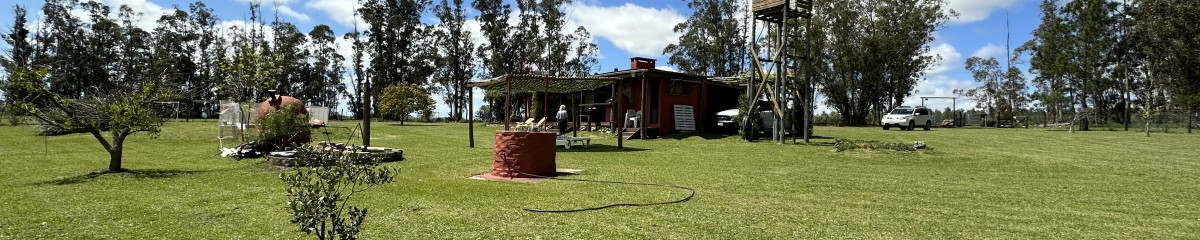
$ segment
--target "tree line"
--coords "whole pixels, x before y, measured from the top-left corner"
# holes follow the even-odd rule
[[[1072,129],[1089,130],[1092,124],[1123,124],[1127,131],[1135,115],[1147,124],[1142,126],[1148,135],[1151,122],[1160,121],[1170,113],[1181,113],[1186,116],[1188,132],[1194,125],[1193,120],[1200,107],[1200,83],[1197,71],[1199,30],[1193,23],[1200,19],[1194,12],[1200,9],[1200,4],[1193,1],[1151,0],[1095,0],[1077,1],[1043,0],[1040,6],[1042,16],[1040,24],[1033,32],[1033,38],[1014,49],[1003,59],[973,57],[966,60],[966,67],[982,85],[974,89],[956,91],[975,100],[994,117],[1011,117],[1031,111],[1045,111],[1050,121],[1070,123]],[[1012,65],[1028,56],[1029,70],[1033,77],[1027,81],[1020,70]],[[1006,67],[1001,67],[1000,61],[1007,61]],[[1026,88],[1026,83],[1032,83],[1032,89]]]
[[[48,85],[56,93],[75,98],[86,96],[105,89],[109,83],[122,81],[111,76],[155,82],[172,94],[165,101],[180,102],[182,118],[216,117],[218,101],[257,102],[271,89],[305,100],[308,104],[338,109],[344,98],[352,118],[363,117],[363,95],[370,94],[375,103],[385,87],[412,84],[420,86],[425,94],[440,94],[451,111],[450,118],[457,121],[467,114],[468,89],[463,86],[469,80],[503,75],[533,65],[543,72],[586,74],[596,65],[597,49],[585,27],[564,31],[566,16],[563,9],[571,0],[519,0],[516,7],[519,23],[509,27],[509,17],[515,8],[498,0],[479,0],[467,7],[462,0],[407,0],[401,1],[357,0],[355,14],[367,23],[339,36],[330,26],[320,24],[306,31],[287,21],[264,17],[259,1],[249,4],[249,18],[239,24],[225,24],[200,0],[185,7],[174,6],[161,16],[145,16],[124,5],[114,12],[105,3],[74,0],[46,0],[41,10],[43,16],[37,29],[28,29],[27,9],[19,5],[13,7],[14,17],[13,28],[3,36],[10,48],[0,64],[11,77],[16,69],[48,68]],[[487,41],[477,44],[472,41],[465,13],[470,6],[483,14],[477,17]],[[5,99],[22,99],[27,97],[6,78],[3,83]],[[155,29],[143,29],[135,23],[142,17],[158,18]],[[353,56],[344,56],[337,51],[340,37],[354,50]],[[431,14],[439,20],[435,23],[422,22],[422,14]],[[132,63],[123,70],[114,65],[120,62]],[[381,115],[376,103],[370,110],[375,115]]]
[[[1042,22],[1034,32],[1034,38],[1015,51],[1030,54],[1030,72],[1036,74],[1032,82],[1036,89],[1030,98],[1039,102],[1040,107],[1060,117],[1080,121],[1080,129],[1087,130],[1091,123],[1124,123],[1127,130],[1134,114],[1146,119],[1162,118],[1166,112],[1186,113],[1190,133],[1196,113],[1200,108],[1200,53],[1200,28],[1194,24],[1200,17],[1194,13],[1200,10],[1200,3],[1193,1],[1161,0],[1098,0],[1078,1],[1044,0],[1041,5]],[[1150,120],[1144,128],[1148,134]]]
[[[110,153],[109,171],[121,171],[122,146],[127,136],[139,132],[157,133],[162,120],[153,107],[169,101],[181,105],[180,117],[217,117],[218,101],[257,102],[266,98],[267,90],[274,89],[315,105],[338,109],[339,99],[348,99],[350,113],[356,117],[381,115],[379,97],[385,88],[411,87],[416,89],[399,96],[417,98],[419,103],[431,106],[429,94],[442,94],[456,121],[468,112],[466,82],[473,78],[498,76],[536,65],[541,71],[559,73],[586,73],[596,64],[596,47],[585,27],[564,33],[566,0],[518,0],[519,25],[508,26],[512,7],[497,0],[481,0],[473,3],[488,41],[477,46],[470,39],[463,0],[442,0],[435,6],[432,0],[357,0],[355,12],[366,24],[340,36],[353,50],[352,57],[338,53],[338,36],[328,25],[317,25],[306,33],[293,24],[275,17],[268,22],[258,1],[249,4],[249,18],[239,24],[223,24],[210,7],[199,0],[184,7],[174,6],[161,16],[146,16],[123,4],[116,9],[102,2],[73,0],[46,0],[42,6],[40,23],[31,30],[28,23],[29,10],[20,5],[13,6],[14,22],[2,39],[10,46],[0,60],[4,73],[0,81],[7,116],[29,116],[40,126],[56,133],[90,133]],[[142,17],[157,18],[154,29],[145,29],[137,24]],[[397,119],[425,107],[398,107]],[[438,23],[423,23],[421,16],[429,12],[438,18]]]
[[[790,47],[779,53],[790,56],[785,72],[793,84],[803,85],[809,75],[814,81],[812,89],[825,97],[824,104],[837,111],[842,125],[866,125],[870,115],[898,106],[911,94],[927,69],[940,61],[939,56],[930,56],[928,44],[933,41],[933,32],[944,26],[947,20],[957,14],[944,8],[945,0],[917,0],[813,1],[811,24],[806,18],[789,19],[785,30],[759,21],[757,28],[759,32],[751,32],[750,1],[708,0],[684,0],[696,12],[685,22],[676,26],[674,31],[681,34],[679,42],[666,47],[662,53],[669,55],[669,61],[684,73],[721,76],[748,76],[761,73],[754,72],[755,58],[765,58],[770,54],[781,50],[770,48],[780,41],[787,41]],[[804,58],[812,53],[811,68],[807,68]],[[779,40],[778,35],[786,32],[790,38]],[[752,48],[761,50],[757,53],[745,51]],[[791,99],[798,102],[810,99]],[[757,76],[761,79],[769,76]]]
[[[1078,129],[1088,130],[1091,124],[1122,123],[1127,127],[1135,115],[1145,119],[1147,132],[1153,119],[1166,117],[1165,113],[1181,113],[1187,116],[1190,133],[1200,106],[1200,26],[1193,24],[1200,21],[1200,2],[1181,0],[1042,0],[1042,19],[1031,40],[1008,47],[1004,59],[973,57],[965,60],[965,68],[980,85],[974,89],[955,89],[956,94],[975,100],[982,111],[992,119],[1024,115],[1030,112],[1045,111],[1052,122],[1078,123]],[[800,81],[810,74],[815,80],[815,90],[826,98],[823,104],[835,110],[842,125],[867,125],[871,116],[902,104],[903,99],[912,95],[925,70],[943,59],[928,53],[933,33],[945,26],[946,21],[958,15],[941,0],[865,0],[861,1],[814,1],[810,28],[804,18],[789,21],[790,41],[789,55],[798,60],[787,72],[793,81]],[[748,1],[684,0],[696,12],[686,22],[676,26],[675,31],[681,34],[679,42],[663,49],[671,63],[686,73],[724,76],[750,76],[754,58],[766,56],[747,53],[745,49],[773,46],[781,30],[759,24],[759,32],[749,32]],[[806,69],[804,60],[811,40],[812,70]],[[1027,72],[1014,65],[1028,63]]]

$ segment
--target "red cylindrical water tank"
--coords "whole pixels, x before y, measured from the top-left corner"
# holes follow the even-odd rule
[[[515,170],[530,174],[545,176],[554,176],[556,172],[555,156],[556,152],[555,134],[551,132],[528,132],[506,131],[496,131],[492,172],[484,176],[495,179],[512,178],[534,178],[536,177],[520,173]],[[516,169],[510,169],[509,165]]]

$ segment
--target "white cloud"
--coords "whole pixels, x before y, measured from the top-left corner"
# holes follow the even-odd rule
[[[956,11],[960,14],[957,19],[952,19],[951,22],[956,23],[968,23],[983,20],[990,17],[990,13],[995,10],[1008,8],[1019,0],[948,0],[948,8]]]
[[[324,12],[331,19],[347,27],[352,27],[357,23],[360,28],[366,28],[367,26],[363,20],[355,15],[355,11],[359,6],[356,0],[311,0],[305,4],[305,7],[309,9],[315,9]]]
[[[234,0],[236,1],[245,3],[260,2],[262,7],[273,9],[276,13],[284,15],[286,17],[290,17],[297,21],[305,22],[311,19],[307,14],[298,12],[293,9],[288,5],[297,0]],[[271,19],[272,12],[264,11],[265,19]],[[285,18],[283,21],[287,21]]]
[[[110,6],[110,17],[117,20],[121,5],[126,5],[131,8],[133,12],[143,14],[139,17],[135,17],[136,21],[136,25],[146,31],[150,32],[158,26],[157,21],[162,15],[169,10],[157,4],[144,0],[100,0],[98,1]],[[87,21],[87,12],[81,9],[71,10],[71,14]],[[41,14],[40,10],[36,9],[30,10],[31,13],[36,12],[38,16],[36,21],[40,24]]]
[[[483,36],[480,23],[476,20],[472,19],[467,19],[463,24],[463,29],[470,31],[470,38],[473,44],[477,47],[484,44],[488,44],[486,38]]]
[[[648,57],[657,57],[662,55],[662,50],[666,45],[676,42],[680,35],[673,32],[673,27],[679,23],[683,22],[687,19],[672,9],[658,9],[645,7],[629,3],[619,6],[598,6],[580,2],[576,2],[566,7],[565,11],[568,16],[568,29],[574,30],[574,26],[585,26],[594,37],[610,40],[614,46],[635,56]]]
[[[288,16],[294,18],[298,21],[305,22],[309,21],[311,19],[308,15],[303,13],[299,13],[289,7],[285,5],[282,5],[277,8],[278,12],[286,16]]]
[[[938,63],[925,71],[926,75],[942,74],[960,65],[958,65],[962,60],[962,55],[957,51],[955,47],[947,43],[941,43],[941,44],[931,47],[930,52],[926,55],[933,56],[937,56],[941,58]]]
[[[340,36],[334,40],[334,43],[338,54],[340,54],[345,60],[342,65],[344,67],[353,68],[353,60],[354,56],[353,43],[353,39],[346,39]],[[347,71],[353,71],[351,69]]]
[[[1004,61],[1004,56],[1007,51],[1004,47],[998,46],[990,43],[982,47],[974,52],[973,57],[978,57],[985,58],[994,57],[1001,61]]]
[[[215,27],[226,34],[226,37],[230,37],[234,34],[241,34],[233,31],[249,31],[252,29],[261,30],[264,37],[264,39],[274,39],[274,33],[269,26],[255,22],[248,22],[244,20],[229,20],[227,21],[222,21],[216,24]],[[227,39],[233,41],[235,39]]]

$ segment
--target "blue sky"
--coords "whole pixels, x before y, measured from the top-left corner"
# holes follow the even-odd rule
[[[963,68],[963,61],[972,56],[996,57],[1002,60],[1005,52],[1006,12],[1011,25],[1011,47],[1015,48],[1031,38],[1030,32],[1037,27],[1040,20],[1038,5],[1040,1],[1032,0],[948,0],[948,7],[962,14],[936,33],[936,41],[930,45],[931,53],[941,56],[945,61],[927,71],[927,80],[919,82],[916,93],[904,104],[909,105],[920,104],[919,96],[952,96],[951,90],[973,88],[977,85]],[[692,13],[682,1],[578,0],[565,8],[568,15],[568,30],[580,25],[588,27],[600,49],[599,71],[628,68],[628,58],[637,56],[661,59],[658,65],[665,69],[670,69],[661,53],[662,47],[677,40],[679,36],[670,31],[674,25],[685,20]],[[356,20],[353,16],[354,0],[262,0],[264,13],[269,18],[277,13],[281,19],[291,22],[305,33],[318,23],[329,25],[339,35],[351,30]],[[145,14],[141,22],[142,28],[152,29],[156,18],[175,4],[184,9],[193,1],[171,0],[98,0],[114,6],[126,4]],[[203,0],[207,5],[215,10],[223,25],[242,25],[248,17],[248,0]],[[41,0],[21,0],[4,2],[5,9],[0,15],[0,31],[8,32],[13,21],[11,6],[19,3],[31,9],[31,18],[39,17]],[[936,108],[949,107],[949,102],[930,101],[926,105]],[[974,103],[965,99],[958,99],[959,108],[973,107]],[[436,111],[444,115],[447,109],[439,104]],[[437,22],[432,16],[425,16],[427,22]],[[472,19],[467,26],[478,27]],[[817,111],[828,111],[827,107],[820,106]],[[348,55],[349,49],[343,46],[343,54]],[[476,106],[482,105],[481,99],[476,99]],[[32,26],[38,20],[30,19]],[[473,10],[468,10],[469,16],[474,14]],[[1017,65],[1024,70],[1026,65]]]

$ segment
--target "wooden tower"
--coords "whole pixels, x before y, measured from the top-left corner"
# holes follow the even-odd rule
[[[785,131],[791,132],[793,144],[797,135],[801,135],[806,143],[809,141],[813,106],[813,82],[810,74],[804,74],[805,79],[797,79],[801,71],[810,72],[799,67],[811,68],[811,38],[797,40],[794,36],[799,32],[794,24],[801,24],[795,19],[804,19],[807,23],[803,30],[811,29],[812,0],[754,0],[752,5],[753,19],[751,26],[752,43],[750,49],[752,71],[747,83],[747,97],[752,100],[750,110],[755,109],[758,99],[766,99],[773,113],[771,124],[765,128],[771,129],[773,141],[784,142],[786,138]],[[788,53],[796,47],[803,47],[806,51],[805,56],[798,56]],[[759,35],[760,22],[762,28],[776,34]],[[797,112],[803,119],[796,121]]]

